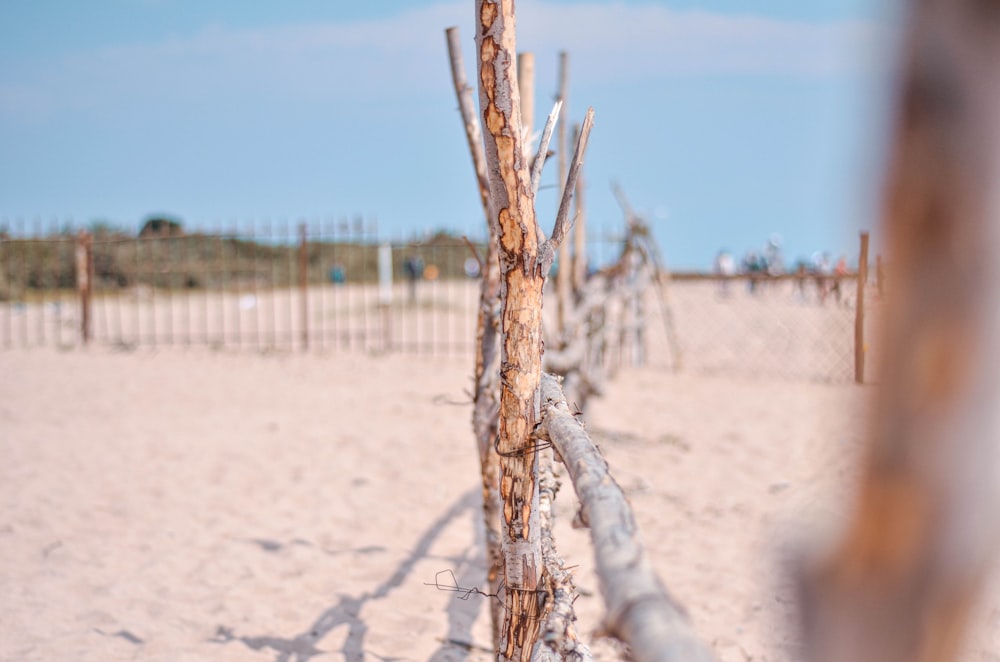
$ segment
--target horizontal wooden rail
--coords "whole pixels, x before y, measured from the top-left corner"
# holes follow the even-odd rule
[[[607,631],[630,645],[635,660],[665,662],[708,662],[716,659],[708,647],[697,638],[682,607],[670,596],[654,571],[639,541],[634,517],[623,491],[610,474],[607,463],[569,408],[557,378],[543,373],[541,384],[541,421],[537,434],[551,443],[566,467],[582,508],[583,519],[590,529],[601,593],[607,609],[606,625]]]

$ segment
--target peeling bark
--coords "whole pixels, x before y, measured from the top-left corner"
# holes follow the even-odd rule
[[[505,581],[505,610],[499,657],[504,660],[529,660],[538,636],[543,607],[543,565],[538,518],[537,454],[532,434],[535,424],[542,349],[541,332],[542,289],[545,280],[538,260],[539,246],[528,162],[524,154],[515,61],[515,27],[514,4],[511,0],[476,0],[479,92],[491,203],[490,210],[498,230],[500,274],[501,315],[500,416],[497,449],[500,456],[500,492],[503,502],[502,541]]]

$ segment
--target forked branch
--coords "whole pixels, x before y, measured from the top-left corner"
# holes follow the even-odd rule
[[[569,219],[573,196],[576,186],[593,123],[594,111],[589,107],[582,125],[565,185],[551,236],[542,246],[540,252],[540,260],[543,273],[547,273],[555,258],[556,252],[563,241],[572,224]]]

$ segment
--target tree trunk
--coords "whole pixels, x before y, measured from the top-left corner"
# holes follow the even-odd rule
[[[537,455],[532,434],[535,425],[542,349],[541,322],[543,275],[540,265],[538,237],[528,163],[523,151],[518,89],[515,74],[515,21],[513,0],[476,0],[480,108],[485,127],[484,138],[491,203],[491,219],[498,231],[500,256],[501,294],[501,387],[498,450],[500,457],[500,490],[503,501],[502,545],[505,580],[505,612],[498,657],[503,660],[529,660],[539,632],[543,606],[543,564],[538,517]]]
[[[857,503],[842,542],[828,558],[806,568],[804,580],[804,631],[811,661],[879,660],[883,662],[941,662],[957,658],[970,608],[983,584],[998,541],[997,517],[1000,422],[996,402],[1000,387],[1000,265],[995,254],[1000,241],[1000,43],[1000,4],[978,0],[925,0],[911,3],[885,200],[884,225],[895,285],[888,301],[881,346],[885,348],[869,436],[871,445],[862,472]]]
[[[502,565],[500,525],[499,465],[494,443],[498,433],[499,382],[499,278],[498,241],[490,215],[490,200],[482,135],[462,61],[458,28],[453,27],[446,30],[453,80],[474,167],[479,191],[488,228],[487,250],[481,268],[481,283],[478,314],[474,382],[473,432],[477,440],[481,469],[487,571],[490,593],[498,595],[501,585]],[[490,600],[491,628],[494,650],[499,650],[502,619],[502,607],[497,600]]]

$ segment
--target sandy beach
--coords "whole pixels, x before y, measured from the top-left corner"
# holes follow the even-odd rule
[[[0,605],[0,660],[489,660],[488,598],[438,590],[432,584],[454,580],[463,588],[484,586],[477,457],[470,427],[471,359],[340,352],[220,351],[207,348],[132,349],[14,349],[0,352]],[[865,408],[873,387],[836,382],[669,370],[661,352],[644,368],[623,368],[587,412],[588,426],[635,509],[643,541],[669,591],[687,608],[695,628],[723,662],[797,660],[794,591],[784,560],[826,538],[844,517],[863,436]],[[569,527],[577,503],[565,479],[557,504],[557,544],[578,578],[580,630],[589,640],[600,627],[601,605],[586,532]],[[977,617],[968,660],[1000,660],[1000,593],[992,591]],[[598,659],[618,659],[617,647],[599,639],[593,647]]]

